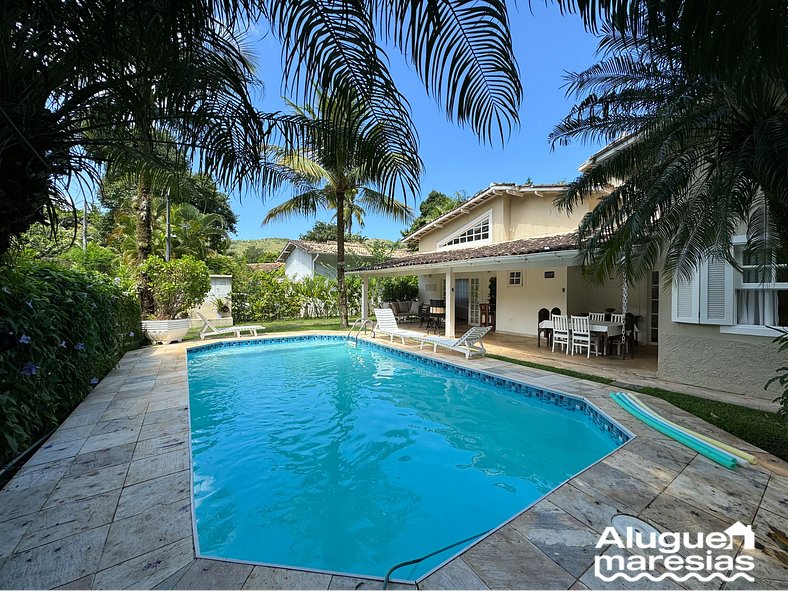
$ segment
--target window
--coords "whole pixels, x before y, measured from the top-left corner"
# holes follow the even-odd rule
[[[774,256],[759,261],[754,254],[749,252],[745,244],[737,244],[734,248],[734,255],[742,270],[736,289],[736,324],[760,326],[788,326],[788,261],[778,259]]]
[[[508,278],[508,286],[522,286],[522,271],[510,271]]]
[[[485,243],[490,241],[491,212],[487,212],[482,216],[461,229],[455,234],[444,241],[438,243],[438,248],[451,247],[461,247],[467,244],[474,243]]]

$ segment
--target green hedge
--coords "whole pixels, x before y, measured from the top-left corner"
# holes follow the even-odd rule
[[[51,263],[29,262],[13,267],[0,267],[0,326],[8,349],[0,353],[0,461],[4,464],[42,435],[62,422],[100,379],[113,368],[125,352],[138,346],[141,338],[139,305],[136,296],[124,292],[117,283],[102,275],[64,269]]]

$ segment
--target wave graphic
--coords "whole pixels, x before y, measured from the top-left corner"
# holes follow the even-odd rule
[[[713,573],[705,577],[697,573],[688,573],[683,576],[672,573],[664,573],[661,575],[655,576],[647,572],[641,572],[636,575],[632,575],[622,572],[613,573],[610,577],[601,574],[597,569],[595,576],[605,582],[611,582],[616,580],[622,578],[630,582],[635,582],[645,578],[653,582],[660,582],[668,578],[678,582],[684,582],[692,578],[696,579],[701,582],[707,582],[717,578],[723,581],[731,582],[739,578],[743,578],[751,583],[755,581],[753,577],[743,572],[739,572],[729,576],[721,573]]]

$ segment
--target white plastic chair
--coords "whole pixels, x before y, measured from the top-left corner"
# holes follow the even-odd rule
[[[265,330],[265,326],[255,325],[236,326],[226,327],[216,327],[203,315],[199,312],[196,313],[204,324],[204,326],[200,333],[201,340],[204,340],[208,336],[221,336],[231,334],[235,334],[236,338],[241,338],[241,333],[244,331],[249,331],[251,336],[258,336],[257,331]]]
[[[432,336],[423,336],[417,339],[421,341],[420,348],[423,348],[425,343],[433,345],[433,352],[437,352],[437,347],[441,346],[456,351],[464,353],[467,359],[473,356],[487,354],[481,339],[492,329],[491,325],[486,327],[473,327],[466,332],[463,336],[455,339],[446,337]]]
[[[555,352],[556,343],[560,343],[561,349],[569,353],[569,340],[570,336],[569,331],[568,320],[566,315],[552,315],[553,325],[553,338],[552,351]]]
[[[603,321],[605,320],[604,316],[606,315],[603,313],[599,313],[591,312],[588,317],[590,322],[599,321]]]
[[[405,344],[405,338],[409,338],[418,340],[425,335],[415,331],[400,329],[395,318],[394,311],[390,308],[380,308],[373,310],[376,319],[376,323],[372,331],[372,338],[378,332],[389,336],[392,343],[394,337],[400,338],[403,345]]]
[[[611,317],[611,322],[617,323],[620,324],[624,324],[625,321],[624,318],[625,315],[623,313],[619,314],[612,314]]]
[[[598,341],[591,338],[589,322],[589,318],[584,316],[571,316],[572,336],[571,346],[573,356],[577,348],[582,355],[582,349],[586,348],[588,352],[589,359],[592,347],[597,357],[599,354]]]

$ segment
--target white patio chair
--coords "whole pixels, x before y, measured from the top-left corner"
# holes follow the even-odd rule
[[[552,315],[553,325],[553,336],[552,351],[555,352],[556,343],[561,344],[561,350],[565,350],[567,354],[569,351],[569,337],[570,339],[568,320],[566,315]]]
[[[482,339],[492,328],[490,325],[485,327],[473,327],[467,331],[464,335],[456,339],[447,337],[433,336],[423,336],[417,340],[421,341],[420,349],[426,344],[433,344],[433,352],[437,352],[437,347],[439,346],[464,353],[467,359],[473,356],[486,354],[486,350],[483,345]]]
[[[586,348],[588,353],[587,355],[590,359],[590,354],[592,347],[597,357],[599,354],[599,348],[597,339],[591,336],[589,324],[589,318],[584,316],[571,316],[571,321],[572,333],[571,340],[572,356],[575,352],[575,348],[579,350],[582,355],[582,349]]]
[[[414,331],[401,329],[398,326],[394,311],[390,308],[379,308],[373,310],[376,319],[376,323],[372,331],[373,339],[377,333],[388,335],[392,343],[394,337],[400,338],[403,345],[405,344],[405,338],[418,339],[423,338],[425,334]]]
[[[255,325],[236,326],[226,327],[216,327],[204,316],[199,312],[196,313],[204,324],[204,326],[200,333],[201,340],[204,340],[208,336],[221,336],[235,333],[236,338],[240,338],[243,331],[249,331],[251,336],[258,336],[257,331],[265,330],[265,326]]]
[[[619,314],[613,313],[615,314],[611,314],[611,322],[617,323],[620,324],[624,324],[625,321],[624,318],[625,315],[623,313]]]
[[[599,321],[604,321],[605,319],[605,314],[603,313],[599,313],[591,312],[588,317],[590,322]]]

